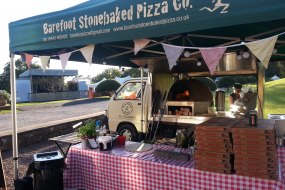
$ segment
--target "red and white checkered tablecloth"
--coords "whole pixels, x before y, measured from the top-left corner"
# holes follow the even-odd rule
[[[186,189],[217,189],[222,190],[244,189],[249,190],[253,189],[268,190],[272,189],[277,190],[285,190],[285,185],[284,181],[285,167],[285,148],[278,148],[278,153],[280,169],[280,178],[278,181],[242,176],[221,174],[194,169],[194,161],[181,161],[159,160],[155,159],[152,154],[155,148],[171,149],[174,147],[164,146],[160,145],[149,151],[141,153],[134,153],[128,152],[121,148],[116,148],[108,152],[100,152],[97,150],[89,150],[81,149],[80,145],[71,147],[67,157],[67,168],[64,173],[64,188],[93,190],[98,189],[115,190],[132,189],[136,190],[155,189],[177,189],[181,190]]]

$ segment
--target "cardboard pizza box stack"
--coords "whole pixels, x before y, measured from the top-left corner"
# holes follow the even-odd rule
[[[237,175],[243,175],[245,176],[261,178],[277,180],[278,176],[278,170],[276,150],[276,145],[275,128],[274,121],[268,120],[258,119],[258,126],[250,126],[248,119],[242,119],[237,123],[235,123],[231,130],[232,132],[233,142],[234,156],[235,154],[234,166]]]
[[[195,136],[197,148],[195,152],[195,168],[201,170],[214,172],[226,174],[231,174],[233,171],[233,150],[231,132],[230,134],[231,128],[236,121],[235,119],[225,118],[216,118],[212,118],[207,121],[195,126]]]

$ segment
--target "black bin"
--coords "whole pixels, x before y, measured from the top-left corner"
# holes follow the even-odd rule
[[[34,190],[63,190],[63,172],[65,165],[64,161],[64,157],[62,155],[59,151],[54,151],[56,152],[49,152],[34,154],[34,173],[33,171],[34,177]]]

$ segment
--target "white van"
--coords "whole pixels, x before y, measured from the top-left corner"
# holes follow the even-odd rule
[[[176,129],[187,128],[188,132],[192,133],[195,125],[199,124],[214,116],[208,113],[209,107],[213,106],[213,93],[204,81],[198,79],[201,77],[215,77],[210,74],[205,63],[199,65],[186,59],[185,61],[180,61],[170,71],[166,58],[156,59],[148,58],[147,65],[149,70],[148,77],[143,79],[131,79],[122,84],[110,100],[107,109],[108,124],[110,130],[129,137],[129,139],[135,141],[140,140],[140,135],[150,133],[151,129],[147,128],[150,126],[159,127],[159,132],[164,137],[171,138],[176,133]],[[257,74],[254,60],[251,67],[240,70],[238,69],[234,70],[235,75],[246,74]],[[233,75],[233,70],[220,70],[215,72],[220,76]],[[222,114],[220,110],[217,116],[227,116],[226,109]],[[231,64],[226,61],[231,59],[226,59],[217,66],[225,64]],[[228,54],[224,56],[233,56],[233,54]],[[141,95],[141,89],[143,89],[143,95]],[[141,60],[145,63],[145,58]]]
[[[122,84],[110,100],[107,109],[108,122],[110,131],[115,131],[128,137],[128,139],[135,141],[140,140],[142,136],[148,133],[148,126],[152,125],[155,129],[158,125],[157,122],[159,122],[160,131],[172,133],[172,137],[175,133],[177,127],[187,127],[189,128],[208,119],[197,115],[208,112],[208,108],[212,103],[213,97],[211,92],[208,87],[203,84],[199,81],[194,79],[175,80],[170,72],[165,74],[155,74],[143,79],[143,101],[141,98],[141,79],[131,79]],[[191,95],[190,99],[177,99],[174,98],[181,96],[185,89],[190,90]],[[199,88],[203,94],[203,96],[196,92]],[[191,99],[195,95],[195,99]],[[153,126],[152,123],[156,123]]]
[[[208,107],[212,102],[212,94],[208,88],[200,82],[193,79],[176,81],[171,73],[163,73],[161,74],[149,74],[149,77],[143,79],[143,99],[141,99],[141,86],[142,82],[141,79],[131,79],[125,82],[116,92],[110,100],[107,109],[107,113],[109,128],[110,130],[126,136],[131,140],[136,141],[141,139],[142,135],[148,134],[148,126],[152,125],[154,128],[158,126],[157,122],[160,122],[160,127],[163,126],[160,131],[167,129],[169,131],[168,127],[175,128],[169,132],[175,135],[176,128],[175,127],[183,125],[186,126],[191,127],[195,124],[201,123],[207,119],[206,117],[194,117],[188,114],[194,112],[194,107],[196,104],[196,113],[207,112]],[[186,81],[187,85],[190,80],[192,85],[198,83],[199,88],[205,87],[203,88],[207,91],[202,98],[200,96],[200,101],[194,103],[193,100],[181,100],[177,101],[171,98],[184,91],[184,89],[189,87],[183,83]],[[175,109],[181,109],[188,110],[186,117],[185,110],[182,114],[175,113]],[[195,96],[194,89],[191,90]],[[177,89],[177,84],[181,89]],[[197,103],[201,105],[199,109]],[[173,89],[174,86],[177,90]]]
[[[141,79],[131,79],[122,84],[120,88],[116,92],[110,100],[108,106],[107,111],[108,123],[110,131],[115,131],[119,134],[123,134],[128,137],[128,139],[135,141],[139,139],[139,133],[141,132],[146,133],[146,122],[141,122],[143,116],[144,118],[148,117],[148,110],[142,111],[142,104],[148,104],[149,99],[147,95],[151,93],[150,85],[146,85],[148,80],[145,77],[143,80],[143,88],[145,93],[144,94],[145,98],[143,103],[141,96]]]

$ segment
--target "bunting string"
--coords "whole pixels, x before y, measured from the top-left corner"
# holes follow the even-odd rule
[[[244,46],[249,43],[252,43],[257,42],[263,40],[267,40],[265,39],[271,38],[275,36],[277,36],[277,37],[285,34],[285,32],[283,32],[278,34],[277,34],[273,36],[262,39],[257,40],[249,42],[242,42],[235,44],[225,46],[209,47],[202,47],[186,46],[179,46],[171,44],[166,44],[169,46],[177,47],[181,48],[190,49],[198,50],[203,48],[203,49],[223,47],[228,48],[236,47],[240,46]],[[151,42],[157,43],[161,43],[160,42],[153,40],[151,40]],[[163,44],[162,42],[161,44]]]
[[[265,39],[262,39],[250,42],[243,42],[236,44],[229,45],[225,46],[217,46],[219,47],[223,47],[228,48],[242,46],[246,45],[248,43],[256,42],[262,40],[267,39],[268,38],[264,38]],[[214,48],[212,47],[202,47],[186,46],[179,46],[170,44],[166,44],[169,46],[180,47],[180,48],[191,49],[198,50],[202,48],[206,49],[209,48]],[[58,57],[60,53],[60,51],[58,54],[50,55],[51,59],[53,57]],[[285,32],[282,32],[282,33],[274,35],[275,36],[280,36],[285,34]],[[71,51],[69,53],[73,53],[81,50],[79,49]],[[159,43],[161,42],[159,42],[154,40],[150,40],[150,42]],[[33,54],[34,57],[39,57],[39,55]],[[68,52],[65,52],[63,53],[67,53]],[[267,37],[270,38],[272,37]],[[162,42],[161,44],[163,44]]]
[[[142,39],[134,40],[134,53],[137,54],[141,50],[146,47],[150,42],[159,43],[162,45],[169,63],[170,70],[174,66],[177,60],[184,50],[187,49],[199,50],[201,53],[209,69],[211,74],[213,74],[214,68],[219,61],[221,57],[221,52],[225,51],[227,48],[231,48],[241,46],[246,46],[263,64],[267,68],[271,56],[276,42],[278,37],[285,34],[285,31],[276,35],[266,38],[249,42],[242,42],[235,44],[225,46],[209,47],[180,46],[169,44],[164,43],[153,40],[147,39]],[[62,51],[58,52],[58,54],[48,56],[49,58],[55,57],[59,56],[62,63],[63,69],[64,70],[68,61],[68,60],[72,53],[79,51],[81,52],[88,63],[91,64],[92,60],[93,52],[96,46],[91,44],[82,48],[68,52]],[[46,60],[47,56],[33,55],[22,52],[21,54],[26,56],[22,56],[22,60],[27,61],[28,68],[33,57],[39,57],[42,62],[42,66],[45,71],[47,64]],[[216,58],[209,60],[209,55],[213,56]],[[215,53],[213,52],[219,52],[218,56],[214,56]],[[222,48],[222,51],[217,50],[218,48]]]

